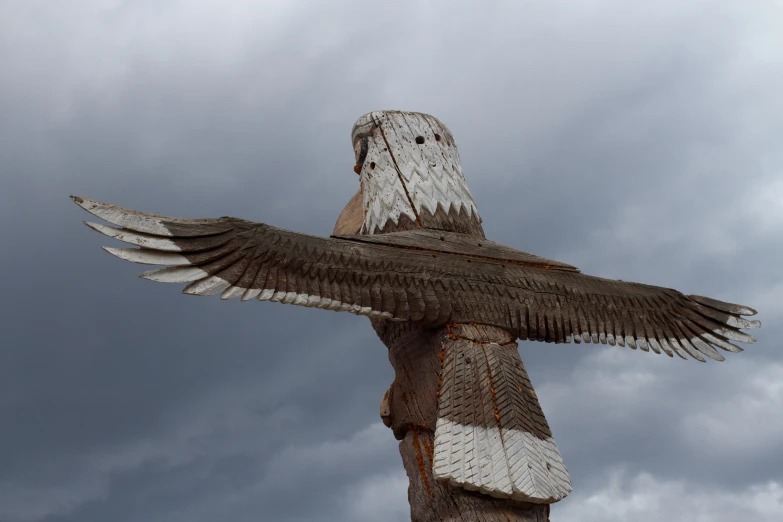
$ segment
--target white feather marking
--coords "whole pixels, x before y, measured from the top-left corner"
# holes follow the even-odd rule
[[[243,295],[241,299],[243,301],[247,301],[253,299],[258,296],[261,292],[263,290],[259,289],[247,289]]]
[[[726,322],[727,325],[737,328],[741,328],[752,329],[760,328],[761,324],[760,320],[749,320],[729,315],[729,316]]]
[[[230,300],[242,296],[247,289],[240,287],[233,286],[229,286],[226,290],[224,290],[220,297],[221,300]]]
[[[176,283],[181,283],[195,281],[204,278],[210,274],[197,267],[191,266],[177,266],[154,270],[142,273],[139,277],[150,280],[159,282]]]
[[[171,240],[148,234],[131,232],[127,230],[119,229],[100,224],[84,221],[86,225],[94,230],[107,236],[124,242],[137,245],[141,247],[171,252],[178,252],[182,250]]]
[[[259,302],[260,301],[264,301],[271,300],[275,293],[276,292],[272,289],[264,289],[260,294],[258,297]]]
[[[398,224],[401,215],[405,215],[413,221],[423,209],[433,214],[439,206],[448,213],[450,209],[458,212],[462,209],[470,216],[477,213],[476,206],[468,189],[461,166],[458,152],[454,144],[436,140],[434,134],[450,135],[448,129],[439,121],[412,113],[400,114],[375,113],[360,118],[359,128],[364,128],[364,121],[381,120],[383,128],[387,129],[385,140],[380,133],[369,137],[369,149],[364,164],[374,164],[374,169],[362,169],[363,207],[366,211],[363,229],[373,234],[376,227],[383,227],[388,220]],[[393,141],[395,162],[387,151],[386,139]],[[417,136],[426,137],[424,144],[414,141]]]
[[[553,503],[565,498],[572,489],[569,476],[553,438],[539,439],[529,432],[504,428],[502,442],[497,428],[458,424],[444,417],[439,417],[436,425],[433,474],[436,478],[466,489],[476,490],[495,497],[535,503]],[[480,474],[465,474],[459,466],[460,474],[453,474],[452,469],[458,469],[449,463],[453,455],[463,454],[466,448],[458,447],[458,441],[463,445],[466,440],[468,445],[476,444],[477,466],[483,470],[492,469],[491,475],[487,475],[486,471]],[[513,471],[506,455],[513,451],[516,457]],[[492,452],[493,447],[499,449],[500,453]]]
[[[742,348],[735,345],[717,337],[709,333],[705,333],[702,334],[705,339],[715,345],[727,351],[737,353],[744,351]]]
[[[756,342],[756,338],[744,332],[730,329],[731,328],[715,328],[712,332],[728,339],[741,342],[752,343]]]
[[[291,303],[292,305],[306,306],[309,298],[309,294],[296,294],[295,297]]]
[[[191,264],[186,257],[176,253],[136,248],[123,248],[101,247],[107,252],[115,256],[128,261],[142,264],[159,265],[182,266]]]
[[[172,236],[173,234],[162,223],[161,217],[141,213],[113,205],[99,202],[84,198],[73,198],[76,203],[84,209],[96,216],[118,226],[139,232],[147,233],[162,236]]]
[[[208,295],[213,295],[226,289],[230,284],[229,282],[217,276],[210,276],[192,283],[183,289],[183,293],[191,295],[199,295],[203,296]]]
[[[318,302],[316,306],[317,308],[328,309],[332,302],[332,299],[323,297],[321,297]]]

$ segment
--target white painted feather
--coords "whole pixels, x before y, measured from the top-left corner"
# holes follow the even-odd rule
[[[174,266],[145,272],[139,275],[139,277],[150,280],[159,282],[180,283],[195,281],[204,278],[209,275],[206,271],[194,266]]]
[[[239,297],[243,295],[247,289],[240,287],[232,286],[227,287],[222,293],[220,297],[221,300],[230,300]]]
[[[117,206],[96,201],[85,198],[78,198],[74,197],[73,200],[84,209],[96,216],[118,226],[135,231],[162,236],[171,236],[173,235],[162,222],[163,216],[157,216],[150,214],[145,214],[135,211]]]
[[[208,295],[213,295],[224,290],[230,286],[229,282],[217,276],[209,276],[192,283],[183,289],[183,294],[207,296]]]
[[[171,252],[177,252],[181,251],[180,247],[175,244],[172,240],[149,234],[137,233],[100,224],[85,221],[84,223],[93,230],[112,238],[128,243],[137,245],[141,247]]]
[[[185,257],[179,254],[168,252],[135,248],[123,248],[101,247],[107,252],[115,256],[128,261],[141,264],[160,265],[178,266],[191,265],[190,261]]]

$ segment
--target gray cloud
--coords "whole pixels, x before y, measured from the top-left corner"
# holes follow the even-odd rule
[[[764,324],[757,343],[724,363],[702,365],[619,348],[521,343],[522,354],[573,479],[575,492],[553,508],[553,520],[778,520],[781,515],[782,357],[779,347],[783,270],[781,260],[783,129],[780,6],[768,0],[746,6],[709,2],[631,4],[614,1],[529,3],[501,2],[480,10],[471,2],[414,2],[384,6],[358,2],[188,2],[76,0],[60,5],[31,0],[0,3],[0,237],[3,241],[2,348],[0,352],[0,520],[11,522],[214,520],[407,520],[406,480],[392,435],[378,423],[378,402],[394,376],[383,347],[363,318],[264,303],[240,303],[181,296],[178,288],[137,280],[138,267],[117,262],[97,249],[102,240],[78,223],[88,217],[65,198],[71,192],[145,211],[188,217],[232,215],[325,236],[356,187],[349,133],[353,120],[369,110],[396,108],[434,113],[452,129],[489,238],[578,266],[586,273],[678,288],[756,307]]]

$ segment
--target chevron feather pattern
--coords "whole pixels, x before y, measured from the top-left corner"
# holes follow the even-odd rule
[[[354,140],[367,140],[361,178],[365,218],[362,233],[373,234],[388,230],[391,225],[398,231],[401,219],[445,230],[453,230],[451,220],[446,218],[449,214],[460,215],[480,227],[481,220],[463,173],[457,148],[450,131],[437,119],[431,116],[392,111],[368,113],[355,124],[352,136]]]
[[[468,189],[453,136],[441,121],[427,114],[383,110],[362,116],[351,131],[360,188],[339,216],[333,237],[316,237],[234,217],[184,219],[141,212],[80,197],[71,197],[80,207],[111,224],[85,223],[100,234],[130,244],[130,248],[104,247],[112,256],[157,267],[139,275],[154,282],[185,283],[184,294],[298,305],[368,316],[387,347],[397,375],[380,414],[398,437],[402,437],[401,452],[410,477],[412,513],[417,520],[444,520],[443,511],[469,513],[463,520],[509,520],[510,503],[490,501],[440,483],[431,488],[430,478],[499,498],[541,504],[557,503],[571,491],[571,481],[517,350],[515,339],[554,343],[601,343],[684,358],[724,360],[723,352],[742,352],[736,342],[753,343],[756,339],[742,330],[761,327],[752,308],[662,287],[589,276],[573,266],[487,241],[472,194]],[[544,506],[524,506],[523,520],[542,519]],[[422,429],[426,431],[423,447],[417,438]]]
[[[432,475],[453,485],[497,497],[536,503],[552,503],[562,499],[572,490],[569,476],[518,353],[516,344],[479,343],[465,339],[445,341],[441,384],[438,407]]]
[[[587,342],[610,344],[686,358],[724,360],[720,351],[741,352],[735,342],[756,342],[743,328],[758,328],[761,322],[741,317],[757,313],[752,308],[660,287],[599,278],[580,273],[577,268],[479,239],[472,244],[465,235],[439,231],[408,231],[372,236],[315,237],[237,218],[185,219],[149,214],[74,196],[77,205],[120,228],[88,222],[88,226],[105,235],[140,248],[105,248],[109,253],[132,262],[166,266],[140,274],[144,279],[173,283],[189,283],[182,292],[193,295],[220,295],[222,299],[262,300],[347,312],[378,318],[440,326],[449,322],[475,322],[505,329],[521,339],[556,343]]]

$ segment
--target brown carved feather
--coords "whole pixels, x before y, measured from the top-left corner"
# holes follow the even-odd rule
[[[375,237],[325,238],[287,231],[264,224],[228,217],[212,219],[179,219],[143,213],[74,196],[74,201],[87,211],[121,228],[90,224],[95,230],[142,248],[106,249],[116,256],[136,262],[168,266],[141,274],[144,278],[164,282],[189,283],[183,292],[196,295],[221,294],[221,299],[268,300],[434,326],[452,322],[475,322],[504,328],[522,339],[549,342],[608,342],[648,350],[659,345],[668,356],[723,359],[717,350],[742,351],[733,341],[752,342],[756,340],[740,329],[760,327],[760,323],[740,316],[756,314],[751,308],[699,296],[688,296],[671,289],[588,276],[567,265],[528,254],[481,239],[437,231],[414,231]]]

